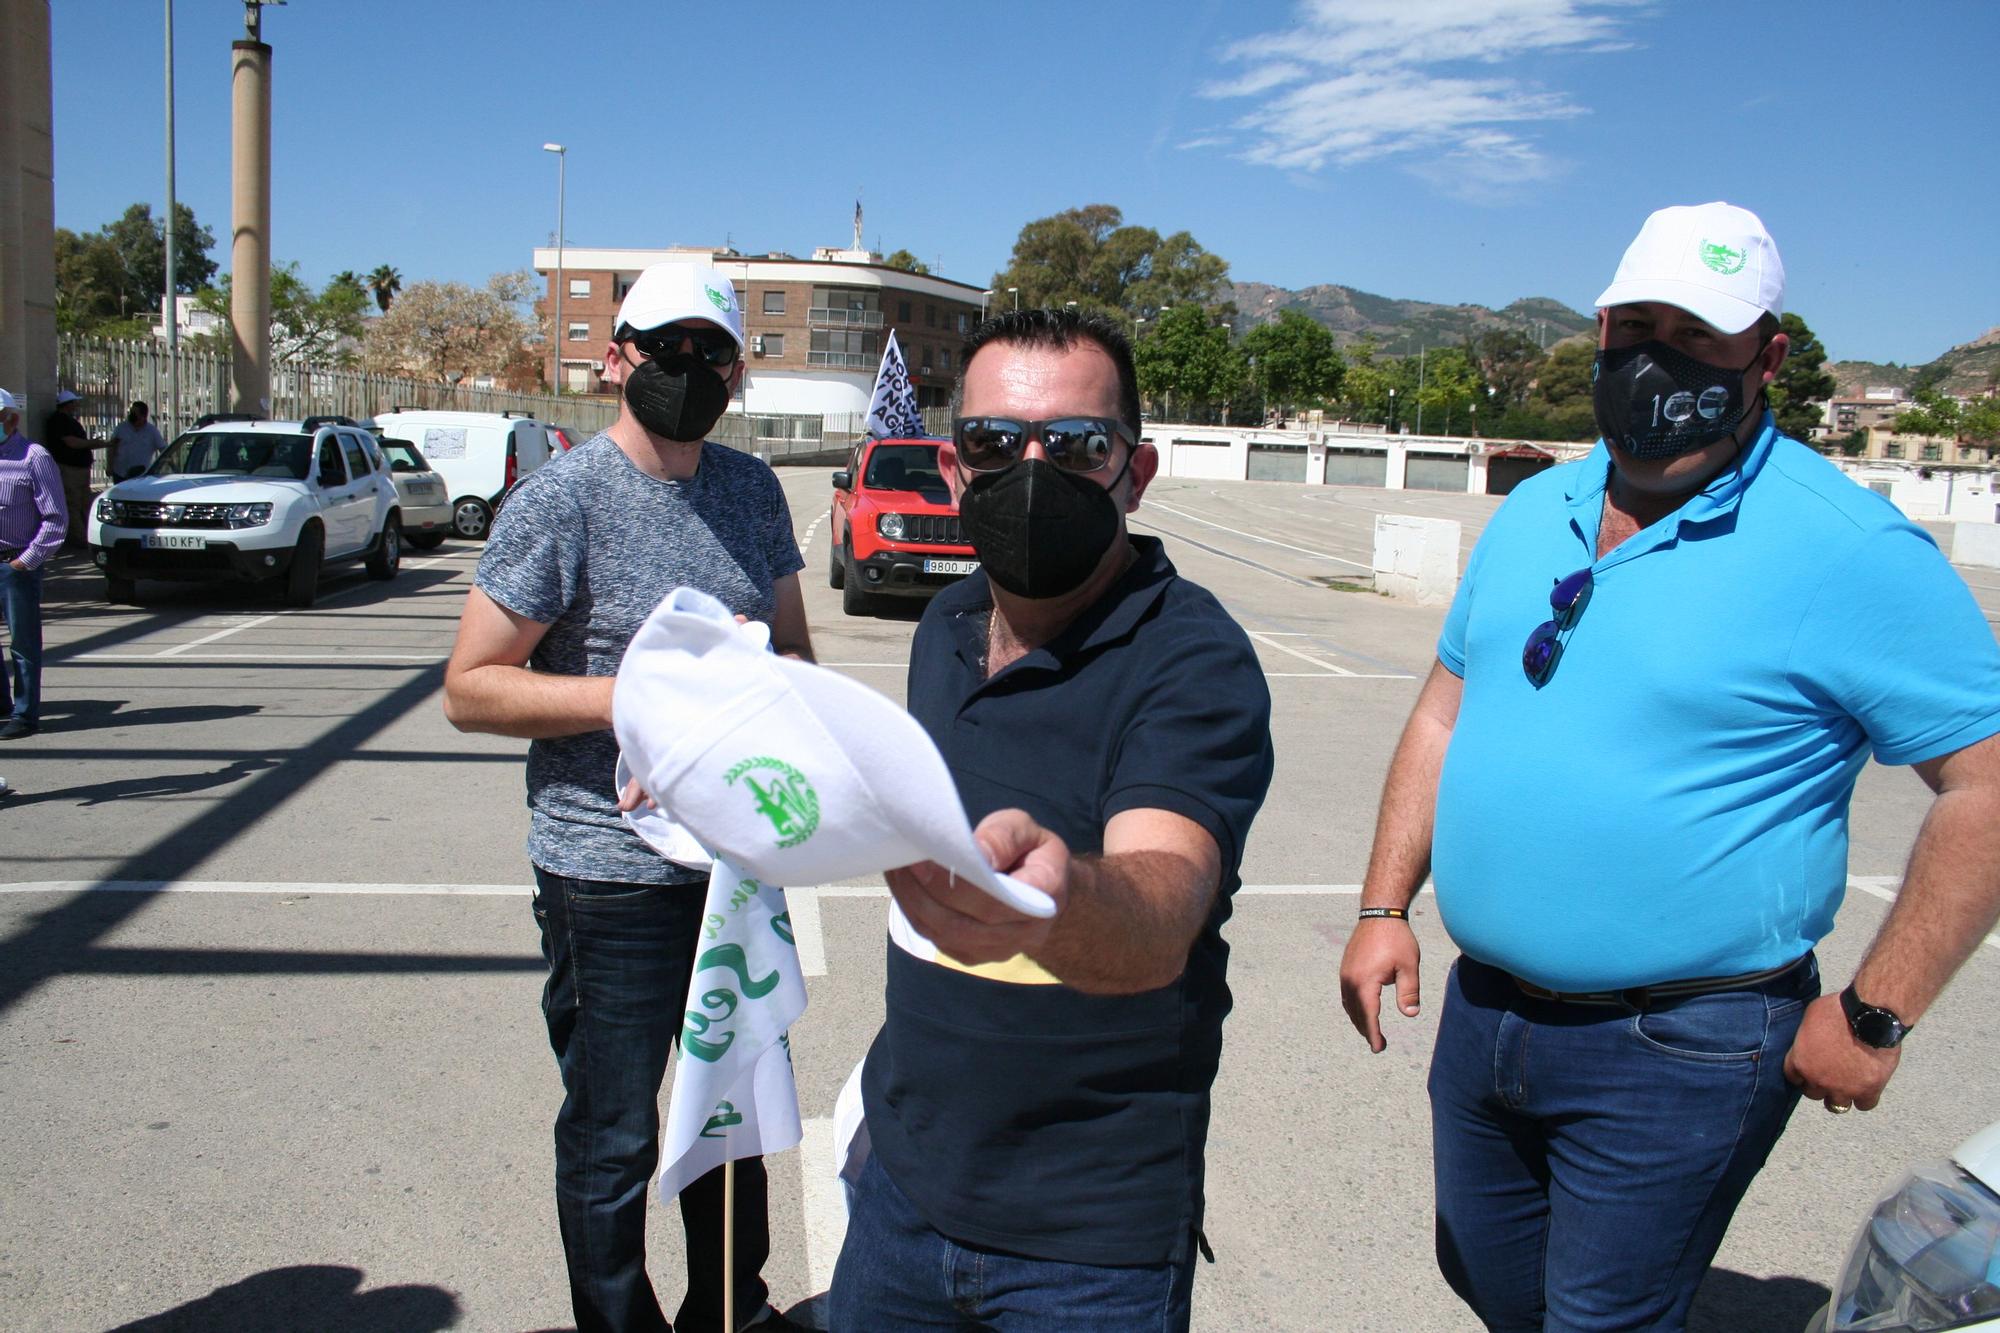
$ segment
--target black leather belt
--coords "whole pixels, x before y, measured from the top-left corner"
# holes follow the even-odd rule
[[[1583,992],[1559,992],[1537,986],[1511,974],[1505,974],[1523,994],[1539,1000],[1596,1005],[1625,1005],[1644,1010],[1657,1000],[1744,989],[1784,977],[1805,965],[1811,955],[1807,954],[1788,963],[1767,969],[1729,976],[1686,979],[1618,990]]]

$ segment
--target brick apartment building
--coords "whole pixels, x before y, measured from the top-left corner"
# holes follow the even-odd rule
[[[866,412],[886,335],[893,329],[924,407],[948,402],[961,341],[985,311],[986,291],[967,284],[882,266],[879,256],[864,250],[819,249],[809,261],[782,254],[748,257],[727,248],[622,249],[567,247],[562,254],[562,330],[545,372],[568,393],[603,393],[603,358],[618,307],[638,273],[651,264],[677,260],[712,263],[735,284],[745,317],[748,371],[734,411],[813,414]],[[533,266],[550,284],[539,308],[552,318],[557,254],[552,246],[533,249]]]

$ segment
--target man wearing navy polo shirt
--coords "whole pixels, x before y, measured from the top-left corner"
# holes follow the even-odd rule
[[[912,642],[908,706],[939,747],[991,863],[1049,892],[1060,909],[1051,921],[1020,916],[931,863],[894,871],[885,1025],[868,1055],[861,1087],[873,1154],[859,1180],[831,1296],[833,1328],[876,1333],[921,1329],[1186,1329],[1202,1216],[1203,1150],[1228,994],[1222,936],[1248,830],[1272,777],[1268,689],[1248,638],[1210,594],[1178,576],[1157,539],[1131,537],[1125,524],[1159,465],[1153,447],[1138,442],[1139,402],[1129,345],[1114,324],[1068,312],[1024,310],[983,323],[965,346],[953,439],[939,454],[983,569],[934,598]]]
[[[1775,427],[1762,395],[1784,359],[1783,270],[1775,244],[1753,213],[1715,202],[1653,213],[1601,297],[1594,400],[1602,440],[1589,456],[1521,485],[1496,514],[1473,554],[1387,781],[1358,924],[1341,965],[1342,1001],[1357,1028],[1379,1052],[1381,988],[1394,983],[1403,1013],[1417,1012],[1418,947],[1402,915],[1428,871],[1444,924],[1462,953],[1450,975],[1431,1072],[1438,1260],[1452,1286],[1492,1330],[1678,1329],[1733,1213],[1802,1094],[1838,1113],[1875,1107],[1898,1062],[1899,1046],[2000,911],[2000,650],[1968,590],[1920,528]],[[1843,993],[1823,997],[1813,946],[1830,931],[1846,882],[1848,803],[1869,755],[1914,768],[1936,793],[1893,909]]]

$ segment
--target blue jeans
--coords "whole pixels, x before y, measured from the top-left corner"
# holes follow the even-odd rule
[[[846,1236],[829,1295],[830,1328],[836,1333],[909,1333],[916,1330],[956,1330],[964,1333],[1182,1333],[1189,1328],[1194,1260],[1132,1267],[1112,1267],[1034,1259],[954,1242],[931,1228],[872,1156],[856,1184]]]
[[[1645,1009],[1536,1000],[1525,995],[1500,970],[1461,956],[1449,980],[1431,1071],[1438,1263],[1451,1287],[1495,1333],[1679,1329],[1734,1211],[1786,1124],[1800,1094],[1783,1077],[1783,1061],[1819,980],[1814,960],[1753,988],[1660,1000]]]
[[[0,712],[10,712],[11,718],[38,724],[42,660],[42,633],[41,600],[43,569],[17,570],[10,561],[0,561],[0,607],[8,632],[10,660],[6,671],[0,671]]]
[[[673,1044],[681,1030],[705,900],[703,884],[649,885],[556,877],[536,866],[537,891],[532,904],[549,970],[542,1005],[566,1092],[555,1126],[557,1204],[578,1333],[664,1333],[668,1326],[645,1268],[647,1195],[659,1159],[658,1099]],[[713,1333],[721,1328],[723,1173],[717,1167],[680,1194],[689,1288],[674,1321],[685,1333]],[[735,1311],[740,1321],[761,1310],[769,1292],[760,1272],[769,1255],[767,1177],[760,1157],[737,1162],[735,1198]]]

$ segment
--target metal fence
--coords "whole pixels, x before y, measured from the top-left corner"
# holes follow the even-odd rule
[[[107,438],[134,401],[146,401],[161,432],[170,440],[204,414],[232,408],[230,358],[213,352],[182,348],[171,359],[164,343],[63,335],[58,342],[58,381],[81,396],[72,410],[92,438]],[[617,417],[616,397],[533,394],[438,383],[302,363],[273,367],[269,416],[280,421],[330,413],[361,419],[404,408],[523,413],[562,426],[577,444],[609,426]],[[865,435],[865,414],[731,414],[720,421],[709,438],[775,462],[835,461]],[[940,435],[949,429],[949,408],[925,409],[925,430]],[[172,411],[169,387],[178,368],[178,411]],[[107,483],[101,450],[93,470],[97,484]]]

